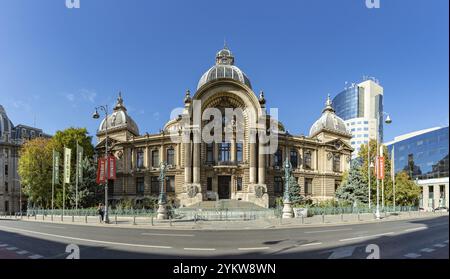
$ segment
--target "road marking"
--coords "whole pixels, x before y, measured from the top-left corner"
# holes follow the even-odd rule
[[[213,248],[184,248],[184,250],[190,250],[205,251],[214,251],[217,249]]]
[[[27,258],[34,259],[38,259],[43,258],[43,256],[36,254],[31,256],[30,256]]]
[[[169,246],[157,246],[151,245],[137,244],[127,243],[115,242],[96,240],[80,238],[65,236],[53,234],[39,232],[21,229],[1,226],[0,227],[1,228],[12,230],[19,231],[31,234],[35,234],[66,239],[82,241],[87,242],[91,242],[96,243],[123,246],[137,247],[146,248],[168,249],[169,249],[173,248]]]
[[[407,253],[409,254],[405,254],[404,257],[411,258],[417,258],[421,256],[420,254],[412,253]]]
[[[17,251],[16,254],[23,255],[29,253],[29,252],[25,250],[20,250],[22,251]]]
[[[3,247],[7,247],[9,245],[5,244],[1,244],[0,247],[0,248]]]
[[[245,250],[243,251],[248,250],[262,250],[271,249],[268,247],[248,247],[246,248],[238,248],[238,250]]]
[[[6,249],[6,250],[13,251],[18,250],[18,248],[16,247],[9,247],[7,248]]]
[[[425,252],[430,253],[435,251],[435,249],[429,248],[425,248],[420,250],[423,252]]]
[[[446,244],[436,244],[433,246],[440,248],[446,247]]]
[[[153,236],[166,236],[183,237],[194,237],[194,235],[192,234],[169,234],[153,233],[142,233],[142,235]]]
[[[308,234],[311,233],[316,233],[331,232],[343,231],[347,231],[352,230],[352,228],[349,228],[345,229],[339,229],[329,230],[313,231],[305,231],[304,233]]]
[[[428,229],[428,227],[416,227],[418,228],[413,228],[403,230],[406,232],[420,230]]]
[[[357,246],[347,246],[349,247],[336,248],[338,249],[330,250],[330,251],[334,252],[327,258],[330,259],[338,259],[346,257],[349,257],[353,255],[353,253]]]
[[[323,243],[319,242],[312,242],[314,243],[309,243],[300,245],[300,247],[304,247],[311,246],[320,245]]]
[[[376,237],[381,236],[394,234],[394,232],[387,232],[389,233],[374,234],[376,235],[361,236],[352,238],[342,239],[338,240],[342,242],[347,241],[357,240],[367,238]]]
[[[41,225],[41,227],[53,228],[52,229],[54,228],[57,229],[65,229],[65,227],[57,226],[45,225]]]

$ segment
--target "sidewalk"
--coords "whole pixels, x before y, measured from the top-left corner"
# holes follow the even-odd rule
[[[446,212],[441,212],[437,213],[431,212],[416,212],[387,213],[382,215],[381,219],[377,220],[374,215],[369,213],[361,214],[319,215],[302,219],[302,218],[283,219],[277,218],[264,218],[253,220],[237,220],[209,221],[201,220],[197,221],[189,220],[159,220],[149,217],[140,217],[110,216],[110,224],[103,224],[99,222],[99,218],[94,216],[64,216],[63,221],[60,215],[51,217],[42,215],[17,217],[13,216],[1,216],[0,220],[19,220],[33,222],[38,222],[60,224],[70,224],[105,227],[155,229],[192,230],[239,230],[262,229],[274,229],[291,228],[312,227],[336,225],[344,225],[392,221],[414,219],[428,218],[450,215]]]

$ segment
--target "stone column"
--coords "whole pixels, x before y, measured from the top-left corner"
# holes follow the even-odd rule
[[[300,167],[301,172],[302,170],[303,172],[304,168],[303,162],[304,164],[303,155],[303,148],[299,148],[298,153],[299,151],[298,158],[298,164]]]
[[[257,183],[256,182],[256,166],[257,152],[256,143],[250,143],[250,166],[249,173],[250,179],[249,179],[251,184]]]
[[[422,205],[425,211],[428,211],[429,197],[428,185],[422,185],[424,186],[421,186],[422,188],[423,197],[422,195],[423,204],[424,205]]]
[[[445,194],[445,204],[447,205],[445,205],[448,209],[449,205],[449,184],[447,184],[449,183],[445,184],[444,188]]]
[[[199,184],[200,182],[200,158],[201,146],[200,142],[194,142],[193,145],[193,183]]]
[[[434,208],[432,209],[439,207],[440,205],[440,189],[439,185],[435,185],[433,186],[434,196]]]
[[[258,149],[259,156],[258,165],[258,184],[265,184],[265,176],[266,168],[265,163],[266,155],[262,153],[264,148],[263,144],[260,143]]]
[[[215,163],[218,164],[219,160],[219,144],[215,142],[213,142],[214,149],[213,153],[214,151],[214,158],[213,158]]]
[[[184,147],[185,169],[185,183],[187,184],[191,183],[192,179],[191,170],[191,143],[189,142],[185,142],[187,143],[183,143]]]
[[[230,159],[233,162],[237,161],[236,160],[236,138],[234,134],[234,133],[233,131],[233,135],[231,140],[230,151],[231,154]]]

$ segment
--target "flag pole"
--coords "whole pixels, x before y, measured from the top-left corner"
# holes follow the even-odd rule
[[[52,192],[51,203],[52,215],[53,217],[54,205],[54,200],[55,176],[55,151],[53,148],[52,169]]]
[[[77,163],[76,161],[76,190],[75,205],[76,213],[78,210],[78,184],[79,166],[79,152],[78,139],[76,145],[76,150],[77,154],[76,159]]]

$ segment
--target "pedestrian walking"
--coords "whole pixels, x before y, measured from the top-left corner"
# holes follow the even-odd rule
[[[104,213],[104,207],[102,203],[100,203],[97,210],[97,214],[99,215],[100,219],[100,223],[103,223]]]

